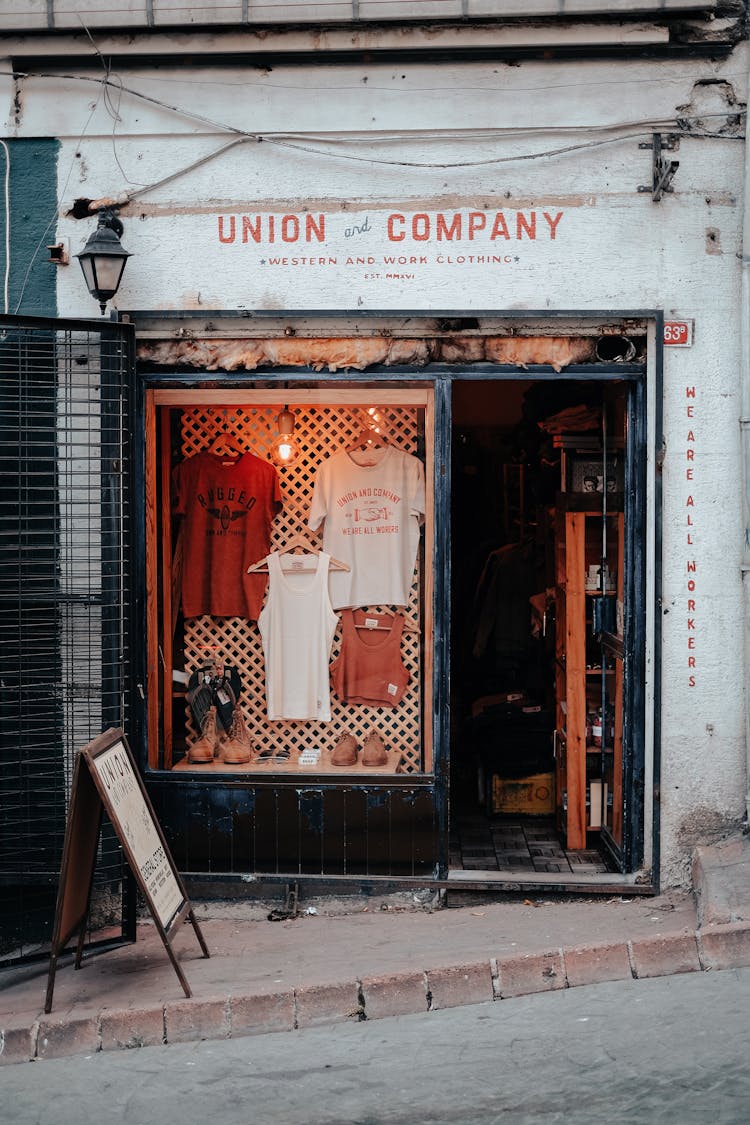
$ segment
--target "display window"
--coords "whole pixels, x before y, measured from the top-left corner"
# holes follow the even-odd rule
[[[213,774],[384,775],[432,771],[433,403],[429,386],[285,387],[277,383],[228,389],[151,389],[146,396],[147,613],[149,765],[191,777]]]

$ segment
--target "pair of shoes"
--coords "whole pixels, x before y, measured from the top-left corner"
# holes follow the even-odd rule
[[[218,742],[217,716],[215,707],[210,706],[205,711],[201,725],[201,734],[199,739],[188,748],[187,759],[191,764],[205,764],[213,761]]]
[[[246,764],[252,761],[254,752],[254,745],[247,728],[239,706],[235,706],[227,740],[220,745],[220,759],[227,764]]]
[[[230,732],[235,708],[242,688],[242,684],[239,674],[234,666],[210,658],[191,674],[188,683],[187,700],[191,708],[195,725],[201,730],[206,711],[211,706],[215,707],[217,720],[221,732]]]
[[[385,765],[388,760],[388,754],[384,743],[378,732],[373,730],[368,735],[363,745],[362,750],[361,764],[366,767],[373,767]],[[346,733],[340,735],[331,754],[331,764],[337,766],[354,766],[357,762],[357,758],[360,747],[353,735]]]
[[[273,761],[278,762],[286,762],[290,759],[290,754],[289,750],[285,748],[279,749],[272,747],[265,747],[258,755],[256,759],[256,763],[265,763]]]

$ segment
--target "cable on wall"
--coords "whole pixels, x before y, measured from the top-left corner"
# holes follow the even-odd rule
[[[7,315],[9,311],[9,287],[10,265],[10,155],[8,144],[0,138],[0,144],[3,149],[5,156],[4,200],[5,236],[5,262],[3,296],[3,313]]]
[[[483,161],[453,162],[408,162],[396,160],[388,161],[376,157],[358,156],[348,153],[329,153],[312,145],[291,140],[298,134],[258,134],[175,105],[115,82],[107,76],[95,78],[88,76],[41,72],[35,75],[16,73],[15,78],[31,77],[94,82],[108,94],[109,87],[114,85],[120,97],[124,92],[135,98],[222,132],[256,142],[288,147],[316,155],[335,156],[343,160],[384,165],[442,170],[453,168],[472,167],[530,159],[538,159],[607,143],[644,136],[643,131],[605,140],[584,142],[579,146],[543,151],[532,154],[488,159]],[[693,117],[668,118],[592,126],[575,126],[576,131],[610,131],[626,128],[635,128],[648,131],[671,129],[682,135],[697,136],[710,139],[736,139],[732,136],[721,133],[686,134],[685,125],[692,120],[701,121],[712,115],[726,120],[727,113],[697,115]],[[520,130],[516,127],[511,134],[516,136],[538,130]],[[411,132],[410,137],[438,134]],[[555,126],[546,131],[560,132]],[[737,118],[742,118],[745,112],[739,112]],[[504,135],[504,130],[498,130],[497,135]],[[450,130],[445,135],[454,135]]]

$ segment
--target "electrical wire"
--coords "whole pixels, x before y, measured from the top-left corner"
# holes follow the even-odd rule
[[[117,91],[116,105],[113,101],[109,89],[105,87],[103,100],[106,109],[112,120],[112,145],[113,157],[122,176],[124,181],[135,185],[134,181],[130,180],[122,166],[117,152],[116,139],[117,124],[122,121],[119,111],[122,94],[122,82],[119,77],[113,74],[111,68],[111,62],[105,58],[84,21],[80,13],[75,13],[101,63],[105,79],[111,82]]]
[[[512,89],[490,84],[451,85],[450,93],[472,95],[489,93],[546,94],[575,89],[590,92],[601,86],[610,92],[615,83],[619,89],[635,86],[641,91],[643,86],[652,85],[662,88],[667,84],[684,85],[685,74],[666,75],[662,66],[658,78],[645,78],[641,75],[627,80],[620,74],[614,83],[611,76],[591,81],[582,76],[579,68],[576,81],[527,85],[519,85],[515,74]],[[191,88],[198,86],[209,87],[221,90],[249,89],[255,91],[309,91],[309,84],[276,81],[276,69],[268,68],[262,75],[262,80],[254,80],[251,75],[235,82],[217,80],[214,76],[206,82],[191,75],[189,84]],[[434,94],[443,98],[448,91],[444,85],[436,87],[416,84],[405,86],[384,85],[375,83],[366,75],[355,84],[335,86],[335,93],[344,93],[354,91],[402,95],[411,98],[416,94]],[[149,85],[185,85],[185,77],[149,74]],[[736,80],[744,83],[746,76],[743,72],[720,71],[717,78],[730,84]],[[493,67],[493,74],[499,74],[499,67]]]
[[[251,138],[239,137],[222,146],[217,150],[209,153],[188,165],[149,185],[143,185],[132,191],[122,193],[114,198],[113,205],[122,206],[148,192],[156,189],[210,162],[238,145],[247,143]]]
[[[351,161],[390,166],[444,170],[456,168],[469,168],[503,164],[554,157],[650,135],[652,128],[647,131],[640,131],[597,140],[593,140],[541,151],[523,154],[516,154],[500,157],[490,157],[473,161],[447,162],[396,161],[383,159],[371,156],[357,156],[353,154],[346,154],[344,158]],[[263,139],[277,146],[320,155],[332,155],[323,150],[307,145],[291,143],[275,137]]]
[[[250,142],[264,142],[280,147],[312,154],[358,162],[396,167],[440,170],[488,166],[554,157],[625,141],[647,137],[655,130],[677,127],[675,122],[649,122],[648,129],[621,133],[617,135],[530,153],[491,157],[473,161],[427,162],[383,159],[372,155],[360,156],[350,153],[333,153],[324,149],[277,135],[273,136],[248,135],[239,137],[227,144],[163,178],[150,184],[141,186],[133,191],[120,193],[111,200],[114,205],[122,206],[210,162],[238,145]],[[711,134],[701,133],[700,139],[711,137],[715,139],[744,139],[722,134]],[[402,136],[394,139],[401,141],[414,139],[412,134],[408,139]],[[615,132],[617,127],[608,126],[606,131]],[[371,135],[365,134],[362,139],[372,140]],[[451,132],[450,137],[455,140],[455,135]],[[345,143],[351,143],[351,137]],[[696,135],[684,134],[691,137]]]
[[[7,315],[9,308],[10,248],[10,152],[7,144],[4,140],[0,140],[5,156],[4,197],[5,219],[5,264],[3,294],[3,312]]]
[[[258,133],[216,120],[188,109],[174,105],[126,86],[118,86],[121,92],[212,128],[257,142],[292,148],[317,155],[330,156],[327,152],[310,144],[286,139],[298,134],[284,134]],[[584,142],[580,145],[548,150],[532,154],[487,159],[482,161],[424,162],[389,160],[351,154],[337,154],[341,159],[374,164],[442,170],[453,168],[471,167],[558,155],[591,147],[621,139],[631,139],[626,136],[608,141]],[[744,117],[744,110],[736,113],[687,115],[672,119],[643,120],[626,125],[576,126],[578,132],[592,129],[612,131],[620,128],[639,127],[641,132],[631,136],[643,136],[643,130],[671,128],[685,133],[683,122],[702,121],[714,116],[724,119],[731,116]],[[42,72],[34,77],[87,81],[108,85],[110,80],[79,75],[65,75]],[[723,140],[725,133],[704,133],[700,136]],[[443,138],[452,134],[449,130],[432,136]],[[420,135],[417,131],[409,133],[410,140]],[[557,132],[552,126],[543,131]],[[16,77],[30,77],[16,74]],[[502,130],[496,134],[502,136]]]
[[[281,147],[334,158],[398,167],[442,170],[446,169],[479,167],[552,157],[629,140],[650,136],[652,131],[658,129],[675,128],[675,122],[652,122],[647,129],[537,152],[485,158],[481,160],[443,163],[380,159],[371,155],[359,156],[352,154],[333,153],[317,147],[276,136],[254,135],[241,136],[168,175],[147,185],[139,185],[135,190],[123,192],[107,199],[108,205],[123,206],[152,191],[189,173],[219,157],[240,144],[265,142]],[[700,138],[738,139],[720,134],[700,134]],[[414,139],[412,135],[408,138],[402,136],[391,138],[401,141]],[[371,135],[365,134],[366,139],[372,141]],[[451,131],[450,138],[456,140],[455,136]],[[611,132],[615,130],[610,126],[606,129]],[[346,143],[351,144],[351,135]]]

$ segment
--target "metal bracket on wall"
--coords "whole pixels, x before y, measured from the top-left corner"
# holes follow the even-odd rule
[[[663,193],[673,191],[671,181],[679,165],[679,161],[665,159],[662,155],[662,151],[673,151],[679,148],[679,139],[674,135],[668,135],[664,137],[659,133],[653,133],[651,143],[644,142],[639,144],[639,149],[652,149],[652,185],[640,185],[637,190],[641,193],[651,192],[653,203],[661,200]]]

